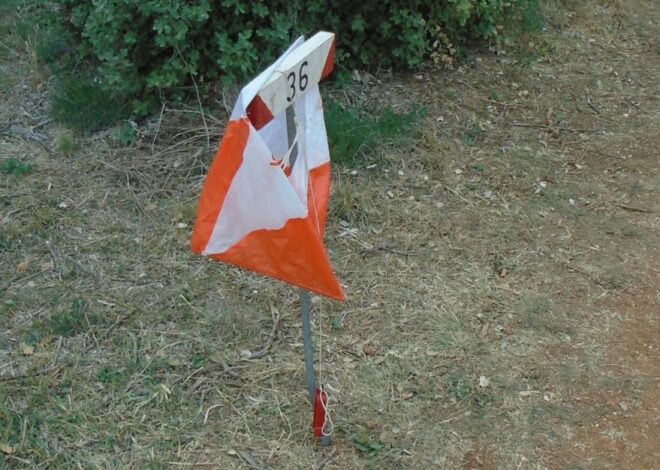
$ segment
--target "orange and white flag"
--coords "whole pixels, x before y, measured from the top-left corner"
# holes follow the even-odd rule
[[[301,48],[304,42],[300,38],[276,61],[242,90],[226,128],[220,147],[210,169],[202,191],[192,238],[192,251],[270,276],[335,299],[344,300],[345,294],[332,269],[323,240],[328,205],[331,173],[328,143],[318,82],[331,71],[334,60],[334,34],[330,39],[322,42],[311,59]]]

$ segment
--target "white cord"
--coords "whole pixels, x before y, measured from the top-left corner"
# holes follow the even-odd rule
[[[330,400],[328,395],[323,386],[321,386],[321,405],[324,411],[325,419],[321,429],[322,436],[329,436],[333,433],[334,429],[334,425],[331,418],[329,410],[329,404]],[[324,394],[327,401],[327,404],[323,399]],[[328,426],[330,430],[326,430]]]

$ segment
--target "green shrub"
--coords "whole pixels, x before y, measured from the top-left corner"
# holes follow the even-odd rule
[[[94,66],[97,84],[126,100],[131,98],[133,115],[146,113],[163,94],[176,97],[182,95],[182,88],[194,83],[201,85],[220,79],[226,83],[242,82],[275,57],[299,34],[325,30],[337,32],[338,41],[337,59],[348,68],[417,68],[431,63],[440,64],[450,62],[457,49],[475,40],[494,40],[501,34],[503,25],[511,23],[511,18],[528,19],[538,0],[386,0],[354,2],[346,0],[272,0],[201,0],[194,2],[179,0],[146,0],[139,2],[131,0],[61,0],[55,23],[64,27],[63,37],[71,38],[78,59],[85,59]],[[59,45],[52,50],[63,50]]]

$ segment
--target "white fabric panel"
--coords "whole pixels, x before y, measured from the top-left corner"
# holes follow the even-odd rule
[[[286,118],[286,113],[282,112],[274,117],[274,119],[258,131],[265,143],[271,150],[276,159],[283,159],[287,153],[288,147],[287,127]]]
[[[304,113],[306,117],[305,128],[306,133],[305,137],[307,160],[310,170],[319,166],[329,161],[329,149],[325,124],[324,119],[323,106],[320,91],[318,85],[309,91],[302,103],[305,109]]]
[[[281,168],[271,165],[272,157],[270,150],[255,129],[251,128],[242,163],[232,182],[217,220],[210,240],[203,253],[205,255],[224,252],[251,232],[261,229],[281,229],[289,219],[307,217],[307,206],[299,198]],[[244,215],[250,213],[250,218]]]

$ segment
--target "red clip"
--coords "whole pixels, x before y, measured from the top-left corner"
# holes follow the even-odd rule
[[[322,387],[316,389],[314,405],[313,430],[316,437],[323,437],[323,429],[325,425],[327,417],[327,413],[328,395]]]

